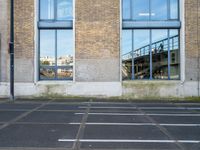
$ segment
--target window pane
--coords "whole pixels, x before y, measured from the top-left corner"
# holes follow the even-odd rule
[[[123,53],[122,57],[123,61],[122,59],[122,66],[123,80],[130,79],[131,79],[132,75],[132,30],[123,30],[122,37],[122,55]]]
[[[152,30],[152,66],[153,72],[152,70],[152,75],[154,79],[168,79],[168,31],[166,30]]]
[[[152,10],[151,15],[151,20],[167,20],[167,0],[151,0],[151,12]]]
[[[73,14],[72,16],[73,11],[72,0],[57,0],[57,20],[72,20],[72,18]]]
[[[45,66],[55,66],[55,30],[40,30],[40,65]]]
[[[149,8],[149,0],[134,0],[132,1],[133,3],[133,20],[138,20],[142,21],[145,20],[149,20],[149,15],[150,17],[149,11],[150,13]]]
[[[170,58],[171,56],[170,61],[170,79],[179,79],[180,67],[180,61],[179,46],[179,34],[178,30],[170,30]]]
[[[130,1],[132,0],[123,0],[123,19],[131,19],[131,9],[130,8],[131,4]]]
[[[54,79],[55,77],[55,70],[52,68],[40,68],[40,79]]]
[[[68,79],[72,80],[73,78],[73,67],[69,67],[71,68],[59,68],[57,71],[57,75],[58,79]]]
[[[72,30],[58,30],[57,33],[57,66],[73,66],[73,34]]]
[[[134,30],[134,73],[135,79],[149,79],[150,77],[150,31],[148,30]]]
[[[178,0],[170,0],[170,19],[178,19]]]
[[[49,19],[54,19],[54,0],[40,0],[40,19],[46,20]]]

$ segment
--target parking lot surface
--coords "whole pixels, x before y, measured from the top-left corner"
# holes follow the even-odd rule
[[[83,102],[69,101],[64,101],[60,102],[50,100],[52,101],[18,101],[14,102],[4,101],[0,101],[0,150],[68,150],[131,150],[200,150],[200,103],[156,102],[93,102],[92,100]]]

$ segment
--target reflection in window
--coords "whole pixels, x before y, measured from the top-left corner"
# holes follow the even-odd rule
[[[73,7],[72,0],[40,0],[40,20],[61,20],[65,21],[66,20],[72,20],[73,12]]]
[[[40,33],[40,65],[45,66],[55,66],[55,30],[41,30]]]
[[[73,78],[73,68],[72,67],[70,68],[63,68],[57,69],[57,75],[58,79],[64,79],[69,78]]]
[[[57,0],[57,20],[72,20],[72,0]]]
[[[178,29],[157,29],[149,30],[151,29],[142,30],[137,29],[133,30],[124,30],[122,36],[122,51],[123,55],[122,56],[123,66],[122,71],[124,80],[131,79],[131,75],[133,79],[157,79],[161,80],[166,79],[178,79],[180,78],[179,74],[180,70],[179,47],[179,36]],[[132,73],[132,68],[134,69],[134,75]],[[132,66],[134,63],[134,68]],[[169,68],[171,70],[168,72]]]
[[[178,0],[170,0],[170,19],[178,19],[178,10],[177,12],[178,8]]]
[[[127,20],[131,18],[131,9],[130,8],[131,4],[131,0],[123,0],[123,19]]]
[[[166,30],[152,30],[152,70],[153,78],[156,79],[168,79],[168,31]]]
[[[134,53],[133,57],[134,61],[134,73],[135,71],[134,78],[137,79],[149,79],[150,75],[150,41],[150,31],[148,30],[134,30]]]
[[[40,78],[41,80],[48,79],[55,79],[55,72],[54,68],[40,68]]]
[[[174,19],[174,20],[178,20],[178,0],[123,0],[122,6],[123,8],[123,20],[143,21],[150,21],[148,20],[155,21],[164,21]]]
[[[43,20],[50,20],[54,19],[54,0],[40,0],[40,19]]]
[[[73,79],[73,45],[72,47],[73,39],[72,30],[40,30],[40,79]],[[57,55],[57,60],[56,58]]]
[[[174,29],[176,30],[170,30],[170,56],[171,57],[170,60],[170,78],[173,79],[179,79],[180,67],[180,56],[179,51],[180,53],[179,46],[179,38],[178,34],[179,36],[178,30]]]
[[[132,1],[133,3],[133,9],[132,7],[133,11],[133,20],[141,20],[141,21],[145,20],[149,20],[150,13],[149,8],[149,0],[136,0]]]
[[[122,67],[123,65],[122,69],[123,77],[124,80],[130,80],[132,77],[132,30],[123,30],[122,46],[123,58]]]
[[[73,35],[72,30],[57,30],[57,66],[73,66],[73,50],[72,37]]]
[[[152,10],[151,15],[151,20],[167,20],[167,0],[151,0],[151,12]]]

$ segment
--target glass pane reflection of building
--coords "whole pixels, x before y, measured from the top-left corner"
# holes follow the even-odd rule
[[[65,79],[72,80],[73,78],[73,40],[73,35],[72,30],[40,30],[40,79],[47,79],[51,80],[56,79]]]
[[[178,0],[122,0],[122,4],[123,20],[142,21],[161,21],[178,20],[178,4],[179,4]]]
[[[152,30],[152,64],[152,73],[153,79],[168,79],[168,30]]]
[[[134,35],[133,40],[134,38],[133,46],[134,50],[133,54],[134,68],[134,79],[149,79],[150,75],[150,41],[150,31],[148,30],[134,30]]]
[[[123,55],[122,57],[123,61],[122,63],[123,69],[122,71],[124,80],[131,79],[149,79],[152,75],[152,79],[160,79],[158,80],[167,79],[179,79],[180,66],[179,51],[179,29],[169,29],[171,30],[166,29],[140,30],[136,30],[123,30],[122,39],[122,51]],[[132,74],[132,69],[134,69],[134,74]],[[168,72],[170,68],[170,73]],[[170,54],[170,56],[167,55]],[[152,67],[152,72],[151,70]]]

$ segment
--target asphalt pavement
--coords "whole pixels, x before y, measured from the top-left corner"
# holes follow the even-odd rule
[[[45,101],[21,101],[19,100],[14,102],[4,101],[0,101],[0,150],[80,150],[162,150],[200,150],[200,103],[162,102],[118,102],[100,101],[96,102],[91,100],[81,101],[63,101],[59,102],[55,100]]]

